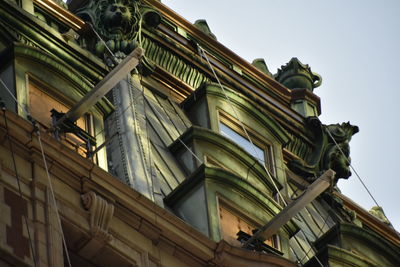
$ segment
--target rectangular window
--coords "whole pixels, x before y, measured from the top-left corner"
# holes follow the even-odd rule
[[[273,151],[272,146],[265,142],[264,142],[254,135],[251,130],[246,128],[246,130],[250,137],[253,144],[249,141],[242,127],[235,122],[231,119],[224,115],[220,117],[219,127],[221,134],[230,139],[247,151],[251,155],[257,159],[260,163],[266,166],[271,175],[275,175],[275,171],[273,157]]]
[[[230,207],[226,204],[220,200],[219,205],[219,212],[220,224],[221,238],[228,242],[230,244],[236,246],[240,246],[240,242],[237,239],[237,232],[242,231],[250,235],[253,235],[253,230],[257,229],[256,223],[252,223],[250,219],[246,218],[245,215]],[[275,248],[279,248],[277,239],[278,240],[276,236],[274,236],[264,242],[267,245]]]
[[[65,113],[71,108],[72,104],[65,101],[60,100],[61,98],[52,93],[44,84],[28,76],[29,100],[29,104],[31,116],[41,125],[46,128],[48,128],[52,125],[51,110],[54,109],[59,112]],[[67,133],[61,136],[62,142],[83,156],[86,157],[87,150],[85,146],[85,142],[72,133]],[[92,123],[91,116],[87,114],[77,120],[75,125],[86,131],[93,130],[90,124]]]
[[[257,159],[262,163],[265,164],[265,155],[263,149],[257,146],[253,143],[253,147],[251,144],[249,140],[245,138],[241,135],[236,132],[223,123],[220,123],[220,128],[221,134],[230,139],[243,148],[250,154]]]
[[[50,127],[52,123],[51,114],[51,110],[54,109],[60,112],[67,112],[70,108],[71,105],[69,105],[60,101],[56,98],[45,92],[43,85],[41,85],[37,82],[29,79],[29,103],[31,116],[41,123],[44,127]],[[86,130],[86,118],[82,117],[77,120],[77,125],[81,128]]]

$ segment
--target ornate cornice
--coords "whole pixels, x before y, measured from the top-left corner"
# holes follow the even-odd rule
[[[359,219],[363,224],[363,225],[367,227],[394,243],[400,246],[400,235],[395,229],[384,223],[364,209],[357,204],[349,198],[342,194],[338,192],[334,192],[334,195],[340,198],[343,202],[343,206],[351,210],[355,211],[357,215],[357,219]]]
[[[98,59],[71,41],[66,41],[59,32],[49,26],[44,22],[22,9],[18,8],[6,1],[3,1],[4,5],[0,5],[0,22],[11,28],[26,42],[42,50],[55,56],[74,68],[94,84],[101,80],[104,75],[108,72],[108,68]]]
[[[220,43],[211,37],[206,34],[194,25],[173,11],[163,4],[158,1],[152,0],[144,0],[143,2],[156,8],[164,18],[176,25],[182,28],[186,33],[197,41],[208,50],[214,52],[223,58],[236,65],[240,68],[244,70],[261,82],[265,83],[269,87],[274,88],[277,92],[283,96],[290,96],[290,91],[279,83],[237,55]]]
[[[70,12],[66,9],[62,7],[55,2],[51,0],[34,0],[34,2],[44,10],[50,14],[56,17],[61,21],[75,30],[79,30],[84,26],[85,22]]]
[[[177,78],[190,86],[195,89],[200,86],[203,82],[207,80],[206,76],[201,72],[194,66],[187,61],[184,60],[173,52],[159,44],[154,42],[148,38],[144,38],[142,45],[145,51],[145,56],[149,59],[154,63]]]

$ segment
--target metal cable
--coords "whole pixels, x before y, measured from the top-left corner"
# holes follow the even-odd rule
[[[325,127],[325,129],[328,134],[331,138],[335,144],[335,145],[339,150],[343,156],[346,160],[352,170],[356,175],[356,176],[359,180],[365,189],[376,205],[376,206],[381,207],[373,196],[372,194],[366,185],[363,180],[353,166],[350,161],[341,148],[334,138],[331,133],[327,127]],[[400,239],[400,234],[397,230],[393,228],[398,238]]]
[[[203,162],[189,147],[184,143],[180,137],[178,137],[177,140],[188,150],[191,155],[193,155],[200,164],[203,164]],[[161,119],[162,117],[159,111],[150,104],[151,103],[147,97],[145,95],[145,98],[149,104],[154,113],[158,113],[156,115]],[[146,116],[147,118],[147,113]]]
[[[240,119],[237,112],[232,103],[217,75],[214,69],[211,64],[209,59],[205,52],[205,51],[199,44],[199,49],[206,59],[207,62],[213,74],[224,94],[226,99],[227,99],[228,103],[235,114],[235,116],[244,132],[254,151],[258,158],[260,158],[254,144],[251,139],[244,125]],[[262,165],[275,188],[285,207],[286,205],[287,207],[287,203],[281,194],[277,186],[270,173],[264,163]],[[323,265],[316,255],[315,256],[315,257],[320,265],[321,267],[325,267]],[[311,248],[312,246],[307,238],[306,239],[306,240],[309,244]],[[296,235],[294,238],[297,239]]]
[[[86,22],[91,28],[99,40],[103,43],[110,54],[113,58],[114,60],[116,59],[115,55],[111,50],[106,43],[99,34],[94,28],[92,24],[88,22]]]
[[[56,215],[59,227],[61,232],[63,243],[63,244],[69,267],[71,267],[71,264],[68,251],[66,244],[64,235],[59,214],[59,210],[56,201],[49,172],[47,167],[47,163],[45,157],[40,134],[40,130],[38,125],[35,125],[35,123],[27,109],[23,107],[15,97],[0,77],[0,82],[6,89],[17,105],[21,107],[24,112],[25,112],[29,119],[32,119],[32,123],[33,123],[35,128],[36,126],[38,130],[37,132],[39,143],[46,172],[49,184],[49,186],[53,202],[55,206],[56,211]],[[18,182],[18,177],[17,180]]]
[[[235,114],[235,116],[239,123],[246,136],[246,137],[250,143],[254,151],[257,156],[257,158],[260,158],[254,144],[253,143],[244,125],[240,119],[235,107],[233,105],[231,101],[217,75],[212,65],[211,64],[209,59],[205,52],[205,50],[199,45],[198,47],[205,58],[213,74],[224,94],[226,99],[227,99],[228,103]],[[285,207],[287,204],[285,200],[281,194],[280,191],[277,186],[265,164],[262,164],[275,189],[276,190],[284,205]]]
[[[350,161],[346,155],[344,153],[341,148],[336,141],[327,127],[325,127],[325,129],[328,134],[331,138],[335,144],[336,146],[344,157],[352,170],[353,170],[359,180],[367,192],[374,202],[378,207],[381,207],[377,202],[375,198],[374,198],[372,194],[355,169],[352,165]]]
[[[62,238],[63,244],[65,251],[68,264],[69,267],[71,267],[71,263],[67,247],[63,230],[61,223],[61,220],[59,214],[59,210],[54,193],[50,176],[43,148],[41,140],[40,129],[39,127],[37,133],[43,161],[45,168],[48,181],[51,195],[56,211],[56,215],[59,228],[60,229]]]

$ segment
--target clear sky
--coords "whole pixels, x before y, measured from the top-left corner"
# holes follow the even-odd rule
[[[322,107],[321,121],[325,124],[345,122],[349,121],[360,128],[360,132],[353,136],[351,143],[351,152],[352,164],[361,177],[396,229],[400,231],[400,177],[398,167],[400,158],[397,153],[400,149],[399,135],[400,113],[397,106],[400,99],[400,35],[400,1],[396,0],[338,0],[332,1],[310,0],[248,0],[244,1],[232,0],[162,0],[162,2],[192,23],[198,19],[206,19],[212,31],[221,43],[249,62],[256,58],[264,58],[271,72],[276,73],[278,68],[288,62],[291,57],[298,57],[302,62],[310,65],[312,70],[320,74],[323,79],[322,85],[314,91],[321,99]],[[343,193],[368,210],[375,205],[354,174],[349,179],[339,182],[339,186]]]

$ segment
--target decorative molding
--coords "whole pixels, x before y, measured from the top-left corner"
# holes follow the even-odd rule
[[[92,238],[95,238],[106,243],[111,241],[113,237],[108,232],[109,225],[114,213],[114,205],[109,203],[104,199],[92,191],[91,191],[81,196],[83,205],[85,209],[89,210],[90,216],[90,226]]]
[[[384,223],[364,209],[352,200],[344,195],[338,192],[334,192],[335,196],[339,197],[343,202],[344,207],[346,207],[350,210],[354,210],[357,214],[357,218],[361,221],[363,225],[382,236],[388,240],[389,240],[395,244],[400,245],[400,241],[399,234],[395,229],[388,225]]]
[[[193,66],[183,60],[172,52],[147,38],[144,38],[142,45],[145,52],[145,56],[159,66],[165,70],[171,73],[179,79],[194,88],[198,87],[207,80],[207,77]]]
[[[306,159],[308,155],[312,152],[312,148],[308,143],[304,141],[304,139],[297,136],[298,135],[290,134],[291,140],[288,144],[287,143],[286,149],[290,152],[302,159]]]
[[[284,85],[288,88],[292,90],[297,89],[306,89],[312,92],[316,88],[320,86],[322,82],[322,78],[319,74],[312,72],[310,66],[302,63],[295,57],[290,60],[290,62],[283,66],[279,69],[277,74],[275,74],[275,79]]]
[[[335,170],[336,174],[334,183],[336,184],[339,178],[348,179],[351,175],[349,164],[350,148],[349,143],[353,135],[359,131],[358,127],[350,124],[349,122],[340,124],[323,125],[317,117],[309,116],[311,117],[306,118],[305,127],[314,138],[315,145],[310,153],[309,152],[308,158],[304,158],[304,161],[294,160],[289,162],[288,165],[289,169],[295,173],[306,178],[311,182],[315,180],[322,173],[329,169]]]
[[[61,35],[56,33],[54,28],[52,28],[39,19],[31,15],[22,9],[16,9],[12,4],[5,0],[4,5],[0,5],[0,21],[3,25],[13,29],[12,30],[22,37],[17,38],[25,38],[24,42],[34,43],[34,46],[43,50],[76,69],[80,74],[93,83],[97,83],[108,72],[108,68],[98,59],[72,42],[67,43]],[[25,25],[31,25],[28,27]]]
[[[58,3],[56,3],[60,1],[44,0],[34,0],[35,4],[36,4],[42,8],[47,12],[52,15],[56,17],[61,21],[75,30],[79,30],[84,26],[85,22],[73,14],[63,7]]]

